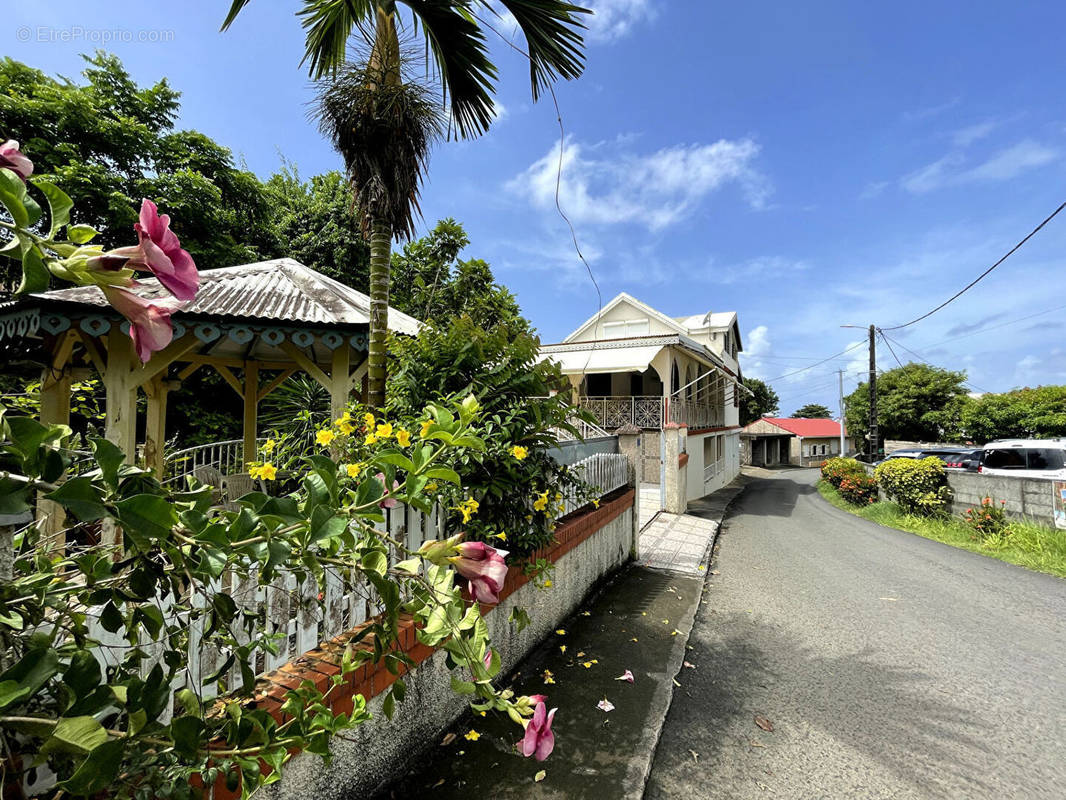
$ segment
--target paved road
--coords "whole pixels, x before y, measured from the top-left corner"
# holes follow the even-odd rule
[[[709,798],[1066,798],[1066,581],[872,524],[827,505],[814,489],[815,470],[796,470],[753,481],[726,520],[687,656],[696,669],[683,669],[652,769],[645,800]],[[772,733],[755,726],[756,714],[773,723]]]

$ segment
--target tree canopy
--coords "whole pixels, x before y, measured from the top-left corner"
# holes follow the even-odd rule
[[[806,418],[810,419],[819,418],[832,418],[833,414],[831,410],[824,405],[815,403],[808,403],[795,410],[791,415],[792,418]]]
[[[1066,436],[1066,385],[1050,385],[1032,388],[1027,387],[998,394],[985,394],[975,399],[967,397],[960,405],[957,420],[959,427],[953,438],[961,438],[979,443],[1001,438],[1046,438]]]
[[[530,324],[524,319],[514,295],[505,287],[496,282],[489,264],[481,259],[461,260],[458,255],[470,244],[464,228],[452,218],[440,220],[429,234],[405,245],[402,252],[393,254],[393,279],[390,295],[392,305],[421,320],[446,325],[450,317],[466,315],[479,327],[489,330],[503,323],[516,332],[530,332]]]
[[[887,439],[930,442],[942,441],[951,431],[950,421],[966,398],[965,373],[913,362],[885,372],[877,378],[879,434]],[[868,429],[869,387],[864,381],[845,400],[847,429],[859,436]]]
[[[764,416],[772,416],[778,413],[779,397],[775,391],[765,382],[757,378],[743,378],[743,385],[753,392],[753,396],[744,396],[741,402],[740,413],[740,425],[747,425]]]

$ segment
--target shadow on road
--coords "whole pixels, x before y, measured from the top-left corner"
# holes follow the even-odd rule
[[[787,517],[792,516],[792,512],[800,496],[817,493],[815,486],[802,481],[803,471],[795,470],[781,478],[754,478],[748,485],[748,490],[737,501],[731,511],[731,515],[746,514],[761,516],[778,516]]]
[[[778,627],[760,623],[744,612],[722,616],[703,610],[689,657],[697,669],[683,671],[684,687],[677,690],[664,736],[658,749],[645,800],[745,796],[771,764],[790,787],[789,796],[845,796],[846,786],[825,785],[826,776],[848,782],[835,768],[844,764],[819,763],[817,751],[806,751],[813,744],[834,752],[859,751],[897,776],[899,785],[926,797],[958,797],[990,794],[981,777],[992,769],[993,751],[986,743],[996,732],[935,685],[927,674],[878,662],[871,650],[833,656],[804,647]],[[773,721],[774,732],[768,734],[753,725],[757,713]],[[693,779],[693,747],[698,751],[699,772],[715,778],[713,782]],[[817,778],[809,772],[811,758],[817,763]],[[789,750],[774,758],[774,750]]]

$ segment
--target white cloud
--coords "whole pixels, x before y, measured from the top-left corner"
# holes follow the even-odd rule
[[[626,36],[632,29],[635,24],[652,19],[656,14],[650,0],[589,0],[582,5],[591,9],[593,13],[586,23],[588,29],[587,36],[591,41],[609,42]]]
[[[762,208],[770,192],[768,182],[753,166],[760,148],[752,139],[720,140],[712,144],[678,145],[643,155],[626,152],[608,155],[607,150],[625,142],[585,146],[568,138],[563,149],[560,203],[574,222],[607,225],[638,222],[652,231],[659,231],[689,216],[703,198],[727,184],[734,183],[740,186],[749,204],[755,208]],[[506,185],[508,189],[527,198],[541,208],[554,208],[559,160],[559,144]]]
[[[789,259],[779,256],[759,256],[737,264],[719,268],[712,263],[706,267],[701,276],[719,284],[730,284],[775,278],[797,279],[799,273],[806,271],[810,266],[806,261]]]
[[[920,194],[944,187],[984,182],[997,182],[1011,179],[1028,170],[1047,164],[1060,158],[1061,153],[1057,150],[1029,139],[1025,139],[1000,151],[981,163],[968,169],[962,168],[967,159],[960,153],[952,153],[913,172],[901,179],[901,186],[911,193]]]
[[[956,130],[951,137],[952,141],[956,146],[965,148],[977,141],[986,138],[1000,123],[996,120],[987,120]]]
[[[771,343],[767,325],[759,325],[749,331],[744,339],[744,348],[740,355],[740,359],[743,371],[751,377],[765,378],[765,364],[762,357],[771,354]]]

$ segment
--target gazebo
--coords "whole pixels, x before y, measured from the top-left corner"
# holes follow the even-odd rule
[[[255,459],[258,403],[297,371],[304,371],[330,392],[332,416],[337,417],[366,377],[370,307],[370,297],[288,258],[202,271],[196,300],[173,314],[174,341],[142,365],[134,352],[127,322],[109,306],[98,287],[77,287],[40,293],[0,306],[0,342],[7,350],[34,351],[44,364],[41,389],[41,422],[69,424],[71,382],[91,368],[100,374],[106,391],[106,437],[122,448],[131,464],[137,459],[136,416],[138,390],[147,396],[147,420],[143,454],[145,467],[163,476],[168,393],[200,368],[214,369],[243,400],[243,452],[245,463]],[[389,330],[411,335],[418,333],[420,322],[390,307],[388,314]],[[153,299],[170,296],[155,278],[140,281],[137,295]]]

